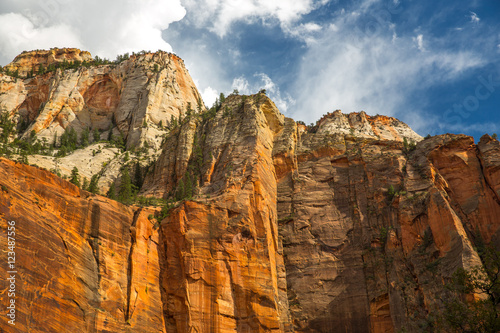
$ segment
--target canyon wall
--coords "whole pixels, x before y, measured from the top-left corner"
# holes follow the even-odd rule
[[[5,332],[159,332],[164,326],[160,285],[160,264],[158,260],[159,232],[148,216],[156,212],[149,208],[128,207],[109,199],[89,193],[47,171],[0,158],[0,230],[6,240],[8,221],[15,221],[16,317],[15,326],[8,324],[9,318],[3,314],[0,318],[0,328]],[[10,299],[7,293],[7,280],[2,279],[0,302],[3,308]],[[3,249],[0,256],[2,263],[1,276],[7,276],[7,252]]]
[[[8,221],[16,221],[17,314],[16,327],[8,325],[6,316],[0,316],[0,328],[7,332],[417,332],[436,330],[437,318],[450,292],[444,287],[458,268],[470,270],[483,264],[478,253],[479,243],[500,247],[500,143],[486,134],[477,145],[469,136],[446,134],[424,139],[405,124],[391,117],[334,111],[308,127],[282,115],[265,93],[250,96],[230,95],[220,107],[187,116],[167,133],[141,188],[139,195],[165,199],[165,207],[127,206],[83,190],[43,169],[0,158],[0,230],[5,236]],[[173,114],[200,98],[188,77],[171,79],[178,84],[177,104],[166,91],[161,103],[164,86],[158,85],[160,74],[181,75],[167,67],[182,63],[174,55],[160,54],[137,56],[134,61],[65,73],[61,82],[77,74],[76,83],[94,71],[117,78],[124,72],[128,80],[104,80],[95,87],[84,107],[90,110],[89,102],[105,105],[119,81],[128,93],[118,98],[114,111],[117,129],[127,134],[127,144],[152,137],[150,132],[134,135],[136,120],[153,128],[158,110],[167,109]],[[25,91],[26,80],[51,81],[63,74],[60,70],[30,79],[0,77],[9,114],[16,120],[27,108],[26,95],[44,94],[43,86],[34,85],[30,94]],[[46,109],[34,114],[30,129],[43,133],[63,124],[43,120]],[[0,287],[0,304],[7,304],[7,282]],[[154,64],[165,60],[166,68],[155,73]],[[141,102],[130,108],[124,107],[135,95]],[[71,105],[70,101],[62,102],[58,115]],[[117,170],[125,163],[122,158],[115,160]],[[7,253],[1,250],[0,260],[7,263]],[[0,274],[5,277],[8,267],[1,265]],[[152,89],[143,88],[148,75]],[[108,155],[120,154],[109,148]],[[151,71],[140,66],[153,66]]]

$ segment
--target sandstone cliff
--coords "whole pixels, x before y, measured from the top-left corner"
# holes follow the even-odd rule
[[[108,137],[110,130],[114,134],[122,134],[128,147],[135,147],[145,141],[154,146],[158,146],[165,131],[159,126],[161,121],[164,126],[173,117],[177,117],[188,110],[188,102],[194,110],[201,98],[181,59],[174,55],[162,52],[133,55],[120,63],[86,66],[81,66],[75,69],[60,69],[25,79],[12,77],[7,75],[0,75],[0,105],[20,124],[22,120],[29,125],[25,131],[26,135],[34,130],[39,138],[46,138],[50,144],[56,135],[60,137],[66,128],[73,127],[78,134],[85,129],[100,129],[102,137]],[[40,64],[59,63],[63,60],[70,61],[89,61],[90,53],[72,49],[56,49],[48,51],[34,51],[21,54],[5,68],[18,68],[23,72],[27,68],[35,68]]]
[[[39,70],[41,66],[46,68],[52,65],[59,64],[65,62],[72,62],[76,61],[83,62],[92,60],[92,56],[89,52],[80,50],[75,48],[64,48],[62,49],[56,48],[49,50],[40,50],[23,52],[19,55],[9,64],[4,68],[12,73],[17,72],[19,76],[24,77],[30,76],[32,72],[35,73]]]
[[[399,120],[383,116],[369,116],[363,112],[345,115],[338,111],[324,116],[316,125],[307,127],[283,116],[267,96],[260,94],[249,96],[230,95],[220,107],[187,116],[167,133],[142,186],[140,195],[161,198],[169,203],[163,208],[128,206],[81,190],[45,170],[0,159],[0,229],[4,234],[8,221],[15,220],[18,233],[18,325],[14,331],[1,316],[0,328],[6,331],[41,332],[417,332],[436,330],[437,318],[449,293],[444,286],[458,268],[468,270],[483,265],[477,249],[481,243],[500,248],[500,143],[486,134],[477,145],[469,136],[447,134],[424,139]],[[142,55],[118,65],[45,74],[31,79],[2,78],[5,104],[13,117],[19,117],[26,97],[22,92],[26,80],[64,79],[93,70],[108,74],[110,78],[94,88],[91,100],[106,105],[113,80],[122,72],[131,80],[133,73],[152,74],[140,66],[152,66],[156,63],[181,64],[173,54]],[[152,138],[131,124],[172,105],[185,106],[199,97],[194,88],[161,101],[162,88],[155,83],[149,91],[139,79],[126,88],[149,96],[131,109],[119,107],[126,97],[121,97],[114,111],[117,130],[127,134],[127,142]],[[81,172],[88,175],[104,163],[116,171],[125,163],[123,153],[99,143],[56,161],[68,173],[73,165],[90,164]],[[40,112],[27,131],[44,121]],[[0,290],[0,304],[7,300],[4,285]],[[49,122],[38,133],[60,126]],[[55,163],[37,155],[36,163]],[[105,169],[102,176],[112,178],[114,173]],[[148,129],[154,124],[153,116],[146,121]],[[180,86],[189,87],[188,76]],[[0,266],[3,276],[7,267]],[[7,261],[2,251],[0,260]]]
[[[174,119],[185,116],[189,109],[196,113],[205,109],[201,97],[181,59],[174,55],[163,52],[135,54],[118,62],[107,63],[95,62],[88,52],[75,49],[52,49],[48,51],[36,51],[24,52],[5,68],[11,72],[18,71],[20,78],[0,73],[0,111],[7,114],[15,122],[19,137],[26,139],[34,133],[35,138],[48,144],[59,143],[64,132],[74,129],[80,143],[83,131],[90,133],[89,141],[93,146],[66,157],[70,164],[50,156],[30,155],[27,162],[51,170],[57,170],[63,176],[68,176],[74,166],[83,171],[82,175],[88,179],[97,174],[106,174],[99,180],[99,188],[103,194],[119,176],[123,158],[120,150],[112,150],[116,157],[107,154],[95,156],[95,152],[104,150],[102,146],[95,143],[100,140],[123,139],[127,150],[136,150],[144,148],[153,160],[168,130],[167,125]],[[54,67],[53,71],[37,73],[41,65],[45,70],[50,66],[64,64],[78,64],[68,69]],[[139,157],[134,160],[146,167],[152,160],[145,161]],[[32,68],[36,74],[32,77],[27,77]],[[97,130],[98,140],[93,135]]]
[[[290,308],[296,330],[307,332],[396,332],[402,330],[418,332],[432,324],[440,310],[447,291],[442,286],[458,268],[470,269],[482,265],[473,243],[479,238],[499,245],[500,207],[497,194],[492,190],[492,172],[485,172],[482,166],[487,158],[491,163],[499,156],[498,141],[487,139],[482,140],[483,149],[476,147],[471,137],[444,135],[425,140],[419,143],[416,150],[405,156],[403,144],[397,142],[373,140],[351,136],[335,137],[305,133],[297,146],[297,153],[284,152],[275,156],[275,166],[282,171],[278,183],[278,212],[280,220],[280,232],[283,242]],[[390,187],[395,188],[395,194],[389,195]],[[490,164],[490,170],[497,169]]]
[[[0,230],[6,236],[7,221],[15,221],[16,233],[16,322],[15,326],[7,324],[8,317],[1,315],[0,326],[2,332],[158,332],[164,327],[160,283],[160,263],[158,259],[159,232],[148,218],[155,210],[124,206],[115,201],[88,193],[44,170],[0,159]],[[0,303],[5,304],[9,300],[3,282],[0,294]],[[2,250],[0,257],[3,263],[7,263],[7,252]],[[7,265],[1,265],[2,276],[6,276]]]

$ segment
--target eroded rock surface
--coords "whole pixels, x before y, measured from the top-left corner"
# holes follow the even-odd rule
[[[162,280],[166,293],[164,300],[167,330],[173,332],[235,332],[282,332],[291,330],[286,292],[286,284],[281,245],[278,236],[276,202],[276,181],[272,158],[273,142],[277,133],[283,128],[284,118],[267,97],[244,99],[240,96],[230,96],[221,110],[210,119],[195,119],[187,123],[168,141],[153,173],[143,187],[165,197],[190,173],[194,183],[199,184],[195,201],[187,201],[176,207],[162,223],[163,245],[165,249],[165,273]]]
[[[158,260],[159,232],[148,218],[155,210],[129,207],[103,197],[90,194],[44,170],[0,159],[0,230],[5,237],[7,230],[7,221],[15,221],[16,241],[16,319],[15,326],[8,324],[6,315],[0,317],[0,328],[6,332],[164,332],[160,280],[160,264]],[[0,302],[5,305],[8,300],[6,280],[4,278],[0,288]],[[3,263],[7,263],[7,252],[2,250],[0,257]],[[6,276],[7,267],[3,264],[0,268],[1,276]]]
[[[84,129],[100,130],[103,138],[108,138],[110,130],[113,135],[122,135],[128,147],[134,147],[146,142],[152,146],[158,146],[165,131],[162,127],[172,118],[186,113],[189,106],[195,111],[201,102],[201,98],[182,60],[175,55],[162,52],[133,55],[129,59],[117,64],[82,66],[76,69],[57,70],[29,78],[16,78],[0,74],[0,105],[19,123],[24,122],[30,125],[25,130],[25,136],[30,135],[33,130],[39,139],[44,138],[51,144],[55,137],[60,137],[66,128],[74,128],[79,135]],[[55,63],[92,60],[89,53],[75,49],[54,49],[49,51],[34,51],[21,54],[5,68],[18,69],[23,77],[27,69],[35,68],[35,74],[40,64],[47,66]]]
[[[128,206],[85,192],[47,171],[0,159],[0,230],[5,234],[7,221],[16,220],[17,235],[18,303],[17,332],[423,332],[433,324],[448,293],[444,285],[458,268],[471,269],[482,264],[476,249],[479,242],[500,247],[500,142],[485,134],[477,145],[469,136],[447,134],[424,139],[399,120],[383,116],[370,116],[362,112],[345,115],[338,111],[324,116],[315,126],[307,127],[283,116],[264,94],[249,96],[230,95],[217,110],[192,113],[167,133],[158,125],[190,107],[195,108],[199,97],[179,58],[165,53],[139,55],[120,64],[50,73],[25,80],[0,75],[1,102],[14,120],[30,119],[29,130],[46,139],[70,125],[81,130],[85,125],[103,130],[102,135],[124,134],[129,148],[138,143],[148,142],[162,150],[142,158],[154,160],[139,194],[169,200],[158,221],[161,208]],[[108,185],[128,158],[121,151],[98,142],[65,158],[30,156],[30,162],[69,173],[73,166],[81,166],[81,174],[90,177],[99,169]],[[7,317],[1,316],[0,328],[9,332]],[[6,304],[6,287],[1,285],[0,304]],[[21,57],[15,61],[27,69],[26,59]],[[0,273],[6,275],[6,266],[0,266]],[[0,259],[6,263],[5,251]]]
[[[497,244],[499,239],[500,207],[495,190],[497,165],[500,154],[497,141],[485,137],[478,148],[468,136],[444,135],[421,141],[414,152],[407,152],[401,142],[362,138],[349,135],[329,135],[319,131],[315,133],[302,133],[294,153],[280,151],[275,157],[276,168],[282,170],[278,179],[278,208],[280,231],[283,242],[290,308],[296,332],[395,332],[403,329],[414,332],[419,332],[442,306],[441,299],[445,293],[443,283],[459,268],[469,269],[482,265],[473,243],[480,237],[485,241]],[[389,194],[391,186],[396,194]]]

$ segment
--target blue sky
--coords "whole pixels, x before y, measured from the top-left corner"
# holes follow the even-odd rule
[[[160,49],[177,53],[183,59],[209,106],[219,92],[229,93],[236,89],[243,93],[255,93],[263,87],[285,115],[310,123],[320,118],[322,114],[337,109],[347,112],[364,110],[369,114],[384,114],[396,117],[406,122],[422,135],[451,132],[472,135],[478,140],[482,134],[500,132],[500,1],[471,1],[361,0],[357,1],[327,0],[283,0],[271,2],[264,0],[158,0],[101,1],[53,0],[43,5],[33,0],[4,0],[0,6],[0,64],[5,65],[21,50],[67,46],[79,47],[109,58],[125,52]]]

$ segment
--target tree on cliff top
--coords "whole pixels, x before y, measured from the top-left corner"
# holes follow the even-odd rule
[[[128,168],[123,168],[123,169],[119,194],[119,199],[121,202],[126,204],[131,202],[133,198],[133,188],[131,180],[129,173]]]
[[[79,172],[76,166],[72,169],[70,182],[79,187],[80,187]]]

